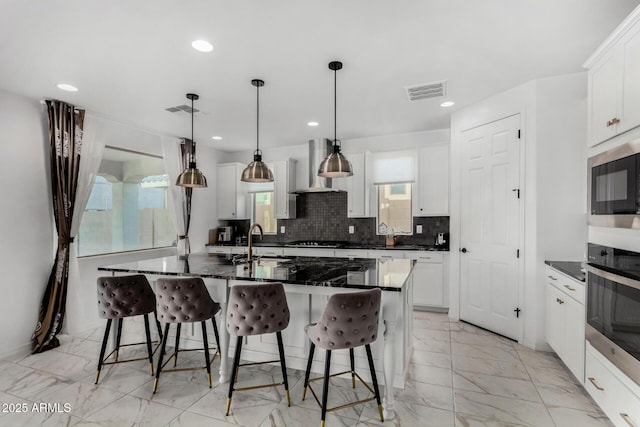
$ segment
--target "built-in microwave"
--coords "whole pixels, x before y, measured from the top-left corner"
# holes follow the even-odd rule
[[[589,158],[589,221],[589,225],[629,228],[640,228],[640,140],[636,140]]]
[[[590,243],[588,249],[586,312],[586,337],[593,347],[637,383],[640,384],[640,253],[597,245]]]

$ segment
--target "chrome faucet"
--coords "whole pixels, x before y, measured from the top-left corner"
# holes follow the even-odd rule
[[[256,223],[255,223],[250,226],[248,233],[248,262],[250,265],[253,260],[252,249],[252,234],[254,229],[258,227],[261,241],[263,238],[263,230],[260,224]]]

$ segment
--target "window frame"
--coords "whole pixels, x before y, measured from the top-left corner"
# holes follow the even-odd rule
[[[250,211],[250,224],[259,223],[263,229],[263,235],[277,235],[277,231],[278,227],[276,214],[275,199],[275,189],[267,189],[269,190],[250,191],[250,202],[251,206]],[[271,193],[272,206],[273,212],[273,216],[275,223],[275,231],[271,232],[264,231],[264,227],[262,223],[258,222],[256,219],[256,195],[262,193]],[[258,234],[260,233],[254,230],[254,234]]]
[[[409,191],[409,209],[410,223],[409,232],[399,232],[394,230],[394,235],[411,236],[414,234],[413,220],[413,210],[414,196],[413,181],[402,181],[404,182],[399,182],[377,183],[373,185],[376,187],[376,226],[375,224],[376,235],[380,236],[384,236],[388,235],[388,231],[383,233],[380,230],[380,192],[384,186],[404,185],[408,187]],[[385,224],[388,230],[389,225]]]

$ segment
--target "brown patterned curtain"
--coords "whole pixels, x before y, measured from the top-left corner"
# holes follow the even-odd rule
[[[190,250],[189,231],[191,215],[191,205],[193,188],[187,187],[183,187],[185,192],[185,196],[183,208],[184,218],[184,229],[185,231],[183,236],[178,236],[179,239],[185,239],[185,254],[189,254]],[[180,143],[183,170],[189,167],[193,148],[193,144],[191,140],[185,138],[181,144]]]
[[[41,303],[38,322],[32,337],[32,353],[39,353],[59,346],[59,341],[56,335],[60,332],[64,318],[67,292],[69,264],[69,247],[72,240],[70,233],[75,202],[82,143],[84,116],[85,112],[63,102],[46,100],[48,112],[50,148],[50,166],[53,210],[58,237],[57,249],[53,267]]]

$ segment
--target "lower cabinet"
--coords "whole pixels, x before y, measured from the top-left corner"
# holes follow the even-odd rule
[[[448,307],[448,289],[446,277],[447,269],[446,254],[442,252],[415,252],[411,253],[407,253],[407,258],[415,259],[416,263],[414,267],[413,280],[413,305],[418,308],[423,307],[431,307],[444,308]]]
[[[616,426],[626,427],[633,426],[640,426],[640,387],[627,377],[617,368],[587,342],[586,347],[586,361],[585,365],[586,375],[585,388],[604,412]]]
[[[546,321],[546,330],[547,342],[579,381],[584,384],[584,361],[585,319],[584,296],[584,284],[568,277],[547,266],[546,283],[546,306],[547,310]]]

